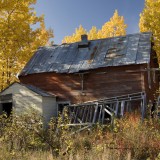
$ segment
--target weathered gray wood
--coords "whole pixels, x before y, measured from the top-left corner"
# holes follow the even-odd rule
[[[75,116],[74,123],[76,123],[78,114],[79,108],[80,107],[77,107]]]
[[[118,116],[119,102],[120,101],[117,101],[116,105],[115,116]]]
[[[145,117],[146,105],[146,95],[144,93],[142,101],[142,121],[143,121]]]
[[[89,102],[82,104],[78,105],[66,106],[69,107],[74,107],[73,111],[76,112],[72,114],[73,119],[72,123],[77,124],[82,124],[90,122],[91,123],[101,122],[103,125],[105,121],[105,114],[107,114],[111,116],[111,124],[113,121],[114,116],[116,117],[120,116],[118,115],[124,116],[124,111],[131,111],[131,102],[133,101],[137,101],[137,100],[141,102],[141,112],[142,118],[143,120],[145,116],[146,104],[146,94],[143,92],[139,92],[141,93],[137,93],[133,94],[133,97],[131,97],[131,93],[130,95],[123,96],[127,99],[122,98],[122,96],[118,96],[120,97],[120,99],[114,98],[114,97],[109,100],[114,100],[109,102],[108,101],[107,99],[107,104],[105,100],[99,100],[99,102],[97,102],[93,101],[93,103]],[[133,99],[134,96],[135,99]]]
[[[92,122],[93,120],[93,116],[94,106],[90,106],[90,121],[88,122]]]
[[[101,122],[101,118],[102,110],[102,105],[98,106],[100,107],[100,110],[98,120],[99,124]]]
[[[113,112],[115,111],[115,110],[107,105],[104,106]]]
[[[153,82],[156,83],[156,80],[155,71],[156,70],[152,71],[153,75]]]
[[[91,125],[93,123],[73,123],[71,124],[67,124],[67,126],[82,126]],[[66,124],[65,125],[61,125],[61,126],[65,126]]]
[[[121,116],[124,116],[124,109],[125,101],[122,101],[121,104]]]
[[[104,124],[105,111],[104,110],[105,106],[103,104],[102,107],[102,124]]]
[[[85,122],[90,122],[89,118],[90,114],[90,108],[92,107],[88,106],[87,109],[86,113],[87,111],[86,116]]]
[[[86,126],[82,128],[81,128],[73,133],[72,134],[78,133],[92,126],[92,124],[90,124]]]
[[[104,107],[104,111],[107,113],[111,116],[114,115],[112,113],[105,108]]]
[[[88,107],[85,107],[83,112],[82,121],[83,122],[85,122],[86,114],[86,110],[87,112]]]
[[[91,122],[95,123],[96,121],[97,112],[98,108],[98,103],[96,103],[94,114],[93,121]]]
[[[148,72],[147,70],[148,76],[148,83],[150,90],[151,88],[151,75],[150,66],[148,62],[147,66]]]

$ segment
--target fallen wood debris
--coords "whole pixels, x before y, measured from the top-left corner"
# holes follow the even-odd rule
[[[145,116],[146,106],[147,105],[146,100],[146,93],[144,92],[140,92],[136,93],[120,96],[113,97],[101,99],[100,100],[90,101],[83,103],[79,104],[69,105],[65,107],[67,109],[69,116],[70,120],[70,124],[67,125],[72,126],[83,126],[82,130],[91,126],[92,125],[97,123],[104,124],[108,123],[113,121],[114,117],[123,117],[126,112],[131,112],[135,110],[135,105],[136,103],[139,107],[140,112],[142,119],[143,120]]]

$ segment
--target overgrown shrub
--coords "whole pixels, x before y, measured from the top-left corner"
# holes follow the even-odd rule
[[[97,123],[88,130],[87,129],[81,132],[74,132],[80,127],[71,127],[67,125],[70,121],[67,115],[67,111],[62,117],[60,115],[58,119],[52,118],[49,124],[47,129],[42,126],[43,119],[41,116],[37,115],[33,112],[33,113],[18,116],[14,115],[7,118],[5,114],[0,116],[0,159],[36,159],[36,155],[38,159],[66,159],[82,160],[86,159],[91,160],[108,160],[112,160],[120,159],[118,160],[133,159],[140,160],[150,158],[150,160],[158,158],[158,154],[160,153],[160,120],[147,119],[142,122],[140,117],[134,114],[130,115],[127,115],[123,118],[114,120],[113,125],[108,124],[108,125],[103,126]]]

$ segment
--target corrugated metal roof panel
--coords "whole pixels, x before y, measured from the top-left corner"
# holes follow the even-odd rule
[[[79,42],[68,44],[56,46],[48,47],[41,47],[35,54],[27,64],[22,71],[20,75],[25,75],[29,74],[46,72],[69,73],[73,73],[86,70],[100,68],[100,67],[115,66],[127,65],[132,64],[136,64],[149,63],[150,61],[151,42],[151,38],[152,34],[150,33],[137,33],[139,34],[134,34],[123,36],[111,38],[102,39],[89,41],[89,47],[79,48],[78,47]]]

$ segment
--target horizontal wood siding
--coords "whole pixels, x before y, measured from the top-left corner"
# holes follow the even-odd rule
[[[144,74],[139,70],[144,69],[144,65],[127,65],[129,66],[113,67],[101,68],[88,71],[87,72],[84,76],[84,90],[82,94],[81,89],[81,76],[78,74],[67,74],[47,73],[43,73],[24,76],[19,77],[21,82],[27,84],[31,84],[36,86],[44,90],[52,93],[58,96],[58,100],[70,100],[72,104],[73,103],[81,102],[86,101],[98,99],[106,97],[116,96],[126,94],[137,92],[145,91],[144,86],[145,82]]]

